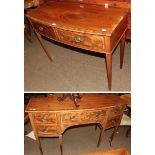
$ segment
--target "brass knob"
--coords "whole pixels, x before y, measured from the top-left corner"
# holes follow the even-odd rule
[[[39,26],[39,30],[42,31],[45,29],[41,26]]]
[[[80,36],[76,36],[75,38],[75,42],[80,43],[82,40]]]
[[[45,128],[43,132],[48,132],[50,130],[47,128]]]
[[[70,120],[74,119],[75,117],[76,116],[72,115],[70,116]]]

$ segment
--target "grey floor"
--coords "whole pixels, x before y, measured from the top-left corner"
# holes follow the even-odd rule
[[[64,133],[63,138],[63,145],[64,155],[79,155],[84,153],[97,152],[114,149],[117,148],[122,147],[126,147],[131,153],[131,136],[130,134],[128,138],[125,137],[126,130],[127,132],[127,127],[120,127],[113,141],[112,146],[111,148],[108,141],[108,140],[112,132],[112,129],[107,130],[105,131],[103,139],[99,148],[96,147],[99,134],[99,127],[95,132],[95,127],[93,126],[85,126],[83,127],[78,127],[69,129]],[[60,151],[59,147],[58,140],[57,138],[41,138],[41,143],[44,155],[60,155]],[[40,153],[37,145],[34,140],[30,139],[30,138],[25,136],[24,145],[25,146],[24,150],[24,154],[27,155],[40,155]],[[32,130],[29,122],[25,127],[25,131],[29,132]]]
[[[25,47],[24,76],[25,76],[24,87],[25,91],[108,91],[107,82],[106,68],[104,54],[100,54],[92,52],[69,47],[63,46],[44,39],[44,41],[48,49],[54,56],[54,61],[51,63],[45,54],[38,41],[35,35],[33,33],[32,36],[33,44],[25,39]],[[130,91],[131,85],[131,44],[127,42],[125,50],[124,63],[123,69],[119,69],[119,45],[113,55],[112,87],[112,91]]]

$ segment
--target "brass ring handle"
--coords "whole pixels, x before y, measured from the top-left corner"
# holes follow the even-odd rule
[[[46,121],[47,121],[47,116],[45,114],[41,119],[43,122]]]
[[[99,117],[100,116],[100,112],[98,112],[97,114],[96,112],[96,117]]]
[[[45,29],[41,26],[39,26],[39,30],[42,31]]]
[[[76,116],[72,115],[70,116],[70,120],[74,119],[75,117]]]
[[[80,36],[76,36],[74,40],[75,40],[75,42],[79,43],[83,40],[82,39]]]
[[[50,130],[47,128],[45,128],[43,132],[48,132]]]
[[[116,120],[112,120],[111,123],[113,126],[116,122]]]

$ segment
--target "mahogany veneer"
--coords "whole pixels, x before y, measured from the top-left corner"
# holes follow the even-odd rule
[[[97,146],[99,147],[102,137],[104,130],[110,128],[114,127],[114,131],[111,137],[111,142],[113,138],[115,133],[119,126],[123,113],[125,106],[125,102],[119,98],[120,97],[112,94],[83,94],[81,99],[78,102],[80,103],[80,107],[76,107],[73,102],[70,98],[67,98],[63,101],[60,102],[56,99],[62,95],[60,94],[55,94],[50,97],[42,98],[31,98],[26,109],[29,115],[33,130],[36,138],[36,141],[38,144],[42,155],[43,153],[40,142],[39,137],[59,137],[59,141],[61,152],[61,154],[63,154],[62,143],[62,135],[66,129],[72,126],[86,124],[99,124],[100,129],[101,129],[99,138]]]
[[[125,34],[127,29],[128,13],[128,9],[121,9],[112,7],[106,8],[103,6],[99,5],[85,4],[69,2],[54,2],[50,1],[45,3],[37,9],[30,11],[27,15],[38,38],[44,50],[51,61],[53,60],[53,56],[50,56],[46,47],[42,41],[41,35],[65,44],[84,49],[101,53],[105,53],[106,55],[107,74],[108,80],[108,87],[110,91],[111,89],[112,67],[112,54],[118,44],[120,43],[120,68],[122,68],[123,62],[125,43]]]

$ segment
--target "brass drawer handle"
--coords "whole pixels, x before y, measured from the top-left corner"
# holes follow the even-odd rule
[[[80,36],[76,36],[74,40],[75,40],[75,42],[79,43],[83,40]]]
[[[45,115],[40,119],[44,122],[47,121],[47,116]]]
[[[41,26],[39,26],[39,30],[42,31],[45,29]]]
[[[48,132],[50,130],[47,128],[45,128],[43,132]]]
[[[120,108],[118,107],[114,109],[115,114],[116,113],[120,112]]]
[[[76,117],[73,115],[72,114],[69,118],[71,119],[69,120],[72,120]]]
[[[100,116],[100,112],[98,112],[97,114],[96,112],[96,117],[99,117]]]
[[[116,121],[117,120],[112,120],[111,123],[113,125],[115,125]]]

